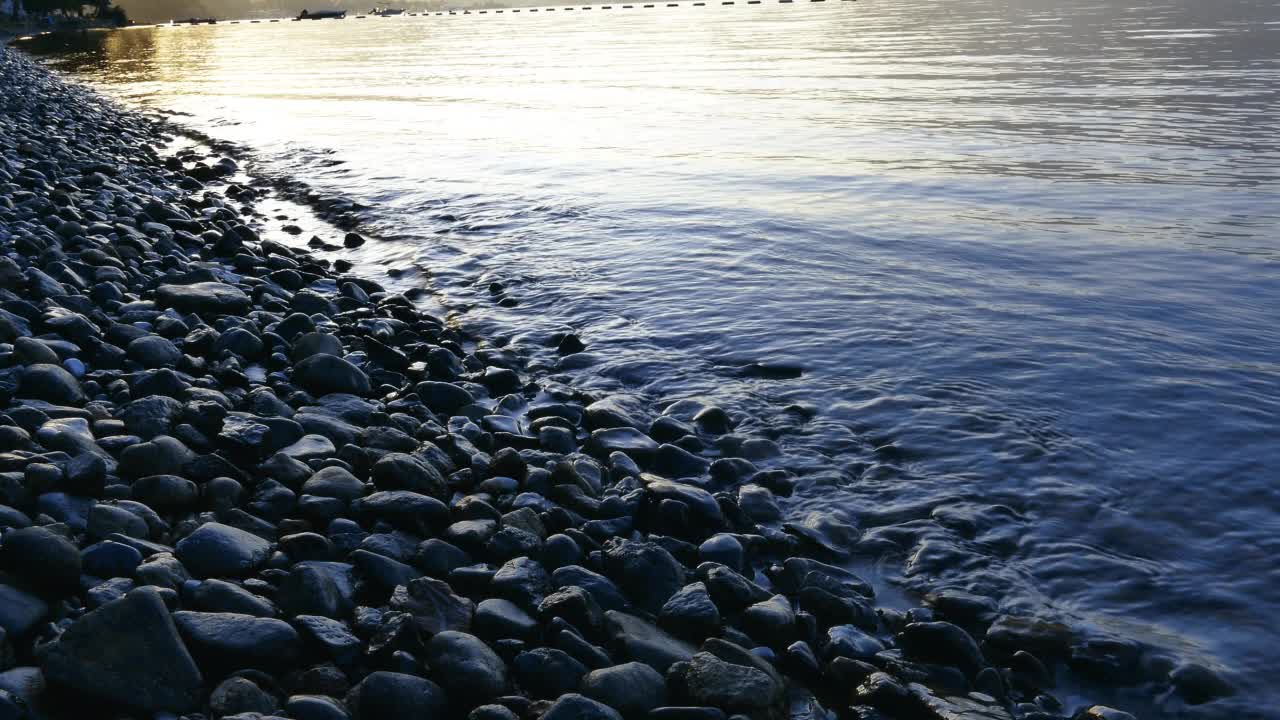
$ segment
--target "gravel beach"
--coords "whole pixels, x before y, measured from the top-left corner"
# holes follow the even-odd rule
[[[686,400],[658,410],[626,397],[593,397],[541,379],[372,279],[295,246],[261,239],[253,207],[269,188],[228,181],[240,171],[232,157],[159,153],[167,129],[56,77],[13,50],[0,50],[0,590],[0,718],[286,718],[316,720],[467,717],[473,720],[713,720],[787,717],[1126,720],[1131,714],[1101,706],[1067,707],[1053,696],[1054,673],[1080,652],[1069,627],[1000,614],[989,599],[946,592],[909,611],[878,607],[872,586],[842,565],[859,532],[837,513],[783,517],[796,477],[769,460],[780,452],[770,440],[736,435],[733,411]],[[1198,700],[1230,692],[1210,671],[1191,665],[1172,672],[1172,690]],[[314,247],[356,247],[364,237],[336,229]],[[583,349],[571,334],[556,340],[565,355]]]

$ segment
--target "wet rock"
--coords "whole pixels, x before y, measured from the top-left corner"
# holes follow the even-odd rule
[[[126,349],[129,358],[143,367],[148,369],[169,368],[175,367],[182,358],[182,352],[169,340],[158,335],[149,334],[130,341]]]
[[[625,717],[632,718],[640,717],[651,710],[666,704],[667,696],[665,677],[649,666],[638,661],[591,671],[582,679],[581,690],[583,695],[614,708]]]
[[[191,573],[198,577],[242,577],[251,573],[265,561],[270,551],[270,543],[257,536],[239,529],[218,523],[205,523],[178,543],[175,549],[176,556]]]
[[[343,393],[363,396],[371,394],[371,386],[368,376],[354,365],[342,358],[327,354],[317,354],[304,359],[295,366],[293,372],[294,380],[309,392],[321,395],[332,393]]]
[[[622,720],[622,716],[612,708],[608,706],[579,694],[571,693],[562,696],[542,715],[541,720]]]
[[[222,580],[212,579],[191,584],[188,589],[184,584],[184,595],[189,607],[207,612],[218,613],[232,613],[262,617],[273,617],[277,614],[274,605],[267,599],[252,593],[239,586]]]
[[[284,709],[288,716],[297,720],[349,720],[350,716],[345,707],[338,701],[332,698],[321,695],[293,695],[286,701]]]
[[[0,566],[39,587],[53,593],[74,592],[79,586],[81,567],[81,556],[75,545],[64,537],[39,526],[11,531],[0,538]]]
[[[195,657],[212,667],[227,668],[247,667],[268,670],[291,666],[300,658],[302,649],[301,639],[294,628],[282,620],[230,613],[209,613],[189,611],[179,611],[172,615],[180,633]]]
[[[351,709],[356,720],[384,720],[388,718],[434,718],[443,712],[446,706],[445,694],[441,688],[429,680],[411,675],[384,671],[372,672],[352,689],[346,698],[346,705]]]
[[[665,603],[660,612],[659,621],[664,628],[680,636],[698,640],[717,633],[720,628],[721,618],[719,611],[710,596],[704,583],[698,582],[687,585],[675,594]]]
[[[142,555],[137,549],[125,544],[108,540],[93,545],[84,549],[81,554],[82,569],[86,574],[96,577],[108,579],[113,578],[131,578],[142,561]]]
[[[652,624],[638,617],[617,611],[609,611],[605,613],[607,631],[611,640],[611,644],[624,659],[641,662],[664,674],[674,663],[690,659],[696,650],[692,645],[676,638]]]
[[[759,668],[728,662],[708,652],[699,652],[688,661],[682,682],[691,699],[697,703],[721,708],[730,712],[754,713],[778,704],[784,696],[786,686]]]
[[[67,689],[85,698],[131,708],[140,712],[184,712],[196,709],[201,701],[202,676],[182,641],[158,592],[151,588],[139,588],[86,614],[74,623],[41,656],[41,668],[50,683]]]
[[[588,670],[586,666],[563,651],[557,649],[544,647],[521,653],[513,660],[512,667],[516,680],[520,686],[533,697],[545,699],[556,698],[566,693],[577,689]]]
[[[958,626],[945,622],[909,623],[898,636],[898,644],[909,656],[928,662],[954,666],[959,668],[971,677],[975,675],[986,666],[986,661],[977,644],[970,635]]]
[[[450,694],[473,699],[484,700],[495,698],[506,692],[508,681],[506,667],[502,661],[483,641],[467,633],[452,631],[444,631],[435,635],[427,645],[426,659],[435,671],[434,675]]]
[[[27,366],[21,375],[17,393],[18,397],[37,399],[60,405],[78,405],[83,403],[85,398],[79,382],[70,372],[57,364],[37,364]]]
[[[251,302],[249,297],[240,289],[230,285],[214,282],[202,282],[189,285],[161,285],[156,292],[156,302],[159,307],[171,307],[182,313],[192,313],[202,315],[229,315],[242,313],[249,309]]]
[[[476,607],[471,627],[477,635],[488,640],[494,640],[502,638],[515,638],[528,641],[535,640],[540,631],[537,621],[517,605],[507,600],[498,598],[492,598],[481,601]]]
[[[616,539],[606,544],[604,557],[606,572],[640,607],[656,615],[668,599],[684,585],[685,569],[668,551],[653,543]]]
[[[586,452],[601,458],[607,458],[612,452],[620,452],[632,458],[641,465],[647,465],[651,462],[659,447],[657,443],[639,430],[631,427],[614,427],[593,431],[584,445]]]
[[[294,361],[300,361],[316,355],[328,355],[340,357],[344,354],[344,349],[340,338],[330,333],[314,332],[307,332],[293,341],[290,354]]]
[[[1191,704],[1201,704],[1232,695],[1235,691],[1232,685],[1213,670],[1202,665],[1190,663],[1178,666],[1170,674],[1169,679],[1178,694]]]
[[[851,625],[832,626],[828,631],[826,646],[826,655],[828,659],[836,657],[844,657],[856,660],[871,658],[884,649],[883,644],[874,637]]]
[[[276,698],[245,677],[232,677],[221,682],[210,695],[209,705],[215,716],[222,717],[244,713],[271,714],[280,708]]]
[[[10,639],[26,637],[49,612],[49,606],[35,594],[0,581],[0,627]]]
[[[447,483],[438,469],[429,463],[415,456],[402,453],[389,453],[374,464],[371,475],[374,483],[380,490],[406,490],[423,494],[443,500],[447,498]]]
[[[424,634],[431,635],[448,631],[466,631],[470,629],[475,607],[471,601],[455,594],[449,584],[433,578],[422,577],[415,579],[396,589],[391,599],[391,608],[412,614],[417,625]]]

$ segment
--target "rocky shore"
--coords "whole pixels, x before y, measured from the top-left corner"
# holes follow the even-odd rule
[[[465,717],[474,720],[711,720],[772,718],[1122,720],[1132,715],[1102,706],[1066,707],[1053,694],[1055,672],[1074,654],[1072,632],[1059,624],[999,614],[985,598],[947,592],[908,612],[877,606],[871,585],[837,563],[858,532],[831,514],[784,519],[781,506],[797,479],[766,461],[778,451],[768,440],[736,436],[731,412],[688,400],[656,412],[625,397],[593,397],[538,378],[378,283],[299,247],[260,238],[253,206],[266,189],[228,181],[238,170],[234,159],[157,153],[163,127],[60,80],[12,50],[0,50],[0,619],[0,718],[286,718],[316,720]],[[1182,693],[1225,693],[1215,676],[1193,667],[1172,681]],[[363,237],[336,232],[313,245],[359,245]],[[566,355],[583,349],[576,337],[556,339]]]

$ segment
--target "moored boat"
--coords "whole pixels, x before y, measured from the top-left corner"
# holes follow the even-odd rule
[[[337,19],[345,18],[346,14],[346,10],[329,10],[310,12],[305,8],[299,15],[297,19],[301,20]]]

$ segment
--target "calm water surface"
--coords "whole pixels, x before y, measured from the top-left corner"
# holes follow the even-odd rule
[[[1237,698],[1193,709],[1140,688],[1105,697],[1146,716],[1241,717],[1275,713],[1280,700],[1280,304],[1280,5],[1266,1],[862,2],[510,14],[131,30],[108,35],[100,48],[58,62],[126,102],[174,112],[191,127],[252,147],[262,169],[362,203],[361,217],[383,240],[360,251],[394,267],[418,267],[465,321],[592,389],[638,392],[659,401],[705,396],[743,413],[746,428],[776,437],[806,479],[799,507],[842,507],[866,528],[867,571],[909,596],[926,588],[961,588],[999,598],[1005,607],[1065,619],[1098,632],[1137,640],[1221,669],[1241,688]],[[578,328],[591,350],[566,368],[538,343],[560,327]],[[744,378],[740,368],[755,361],[802,366],[800,379]],[[489,282],[502,281],[518,307],[497,306]]]

